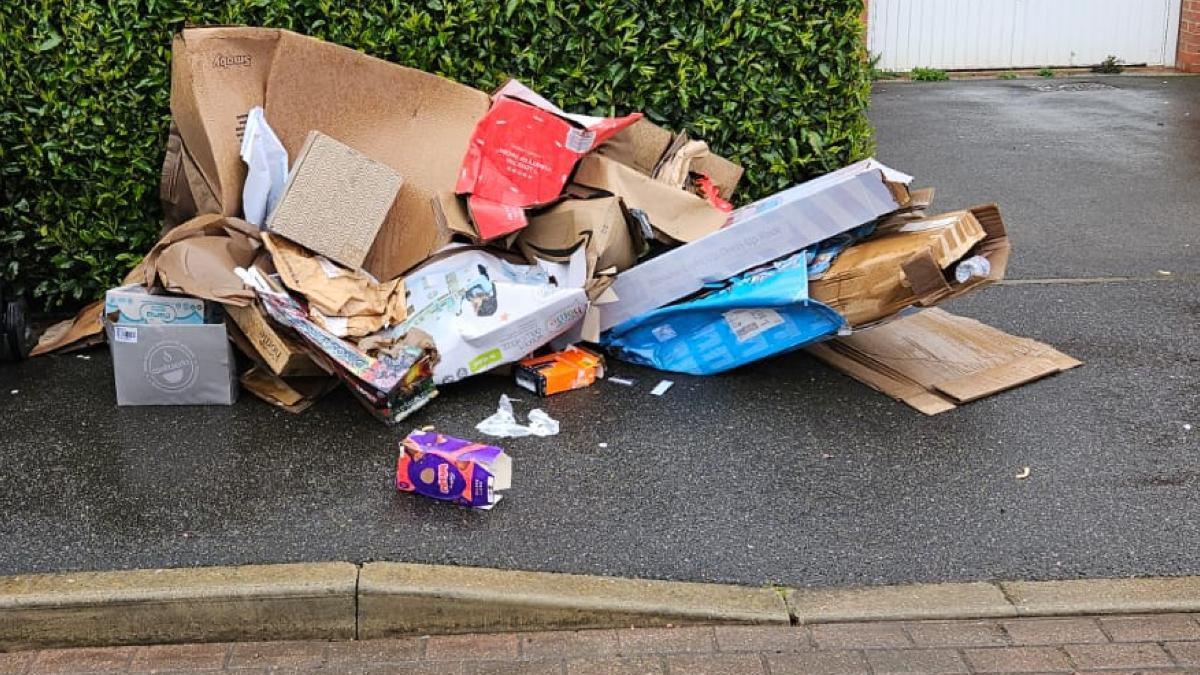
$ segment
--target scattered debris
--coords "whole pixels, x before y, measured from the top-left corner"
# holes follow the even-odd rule
[[[491,372],[543,397],[591,386],[605,375],[605,356],[577,343],[602,346],[608,355],[664,371],[709,375],[802,348],[854,377],[931,414],[1080,364],[1062,352],[932,307],[1004,278],[1011,247],[995,204],[930,217],[933,189],[911,189],[914,178],[869,158],[733,209],[742,167],[716,154],[705,141],[656,126],[636,110],[605,118],[570,114],[513,79],[492,94],[286,30],[243,27],[185,28],[172,42],[171,126],[159,189],[167,228],[120,286],[43,335],[33,354],[71,351],[109,340],[119,405],[231,404],[242,387],[270,404],[298,413],[335,387],[344,386],[377,418],[392,425],[434,400],[439,386]],[[427,427],[405,438],[397,467],[397,488],[488,509],[511,482],[511,461],[502,449],[442,435]],[[561,424],[539,407],[519,422],[510,397],[501,395],[496,411],[475,427],[495,437],[554,436]],[[212,54],[241,54],[249,43],[256,52],[236,69],[211,69]],[[0,318],[0,346],[10,342],[11,306]],[[662,397],[674,384],[661,379],[649,393]],[[635,379],[609,377],[615,384],[633,388]]]
[[[1030,475],[1031,471],[1030,467],[1026,466],[1020,472],[1016,474],[1015,478],[1023,480],[1023,479],[1027,479]]]
[[[501,394],[496,412],[476,425],[477,430],[487,435],[498,437],[550,436],[555,435],[559,432],[560,427],[559,423],[538,407],[529,412],[529,425],[523,425],[517,421],[512,404],[512,400],[506,395]]]

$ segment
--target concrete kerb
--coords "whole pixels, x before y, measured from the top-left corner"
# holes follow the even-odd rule
[[[374,638],[399,635],[643,627],[691,624],[808,624],[863,621],[951,619],[1200,611],[1200,577],[1083,580],[1040,582],[980,582],[849,588],[779,589],[431,565],[335,562],[160,570],[67,573],[0,577],[0,651],[51,647],[225,641]]]

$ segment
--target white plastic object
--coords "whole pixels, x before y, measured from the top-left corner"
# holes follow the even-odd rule
[[[976,255],[962,261],[955,267],[955,278],[958,283],[965,283],[973,277],[987,277],[990,273],[990,262],[983,256]]]
[[[288,158],[286,150],[266,121],[262,107],[256,106],[248,112],[240,150],[241,157],[248,167],[247,175],[243,188],[243,209],[245,220],[262,228],[267,217],[280,199],[287,179],[288,167]]]

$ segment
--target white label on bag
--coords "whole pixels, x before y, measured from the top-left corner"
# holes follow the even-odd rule
[[[137,343],[138,339],[137,329],[135,327],[123,326],[114,326],[114,337],[117,342],[128,343]]]
[[[783,324],[784,320],[778,312],[770,309],[742,309],[740,310],[732,310],[724,313],[725,320],[739,343],[753,338],[771,328]]]

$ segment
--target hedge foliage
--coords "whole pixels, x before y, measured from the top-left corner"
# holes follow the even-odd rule
[[[602,115],[642,110],[660,124],[706,139],[716,151],[745,165],[748,174],[738,201],[745,201],[867,155],[871,148],[871,131],[865,116],[869,88],[868,67],[860,37],[862,0],[592,0],[583,3],[558,0],[358,0],[6,0],[0,8],[0,277],[52,308],[95,297],[133,265],[156,239],[160,214],[156,189],[169,118],[169,66],[171,35],[185,24],[242,24],[286,27],[488,90],[514,75],[569,110]]]

